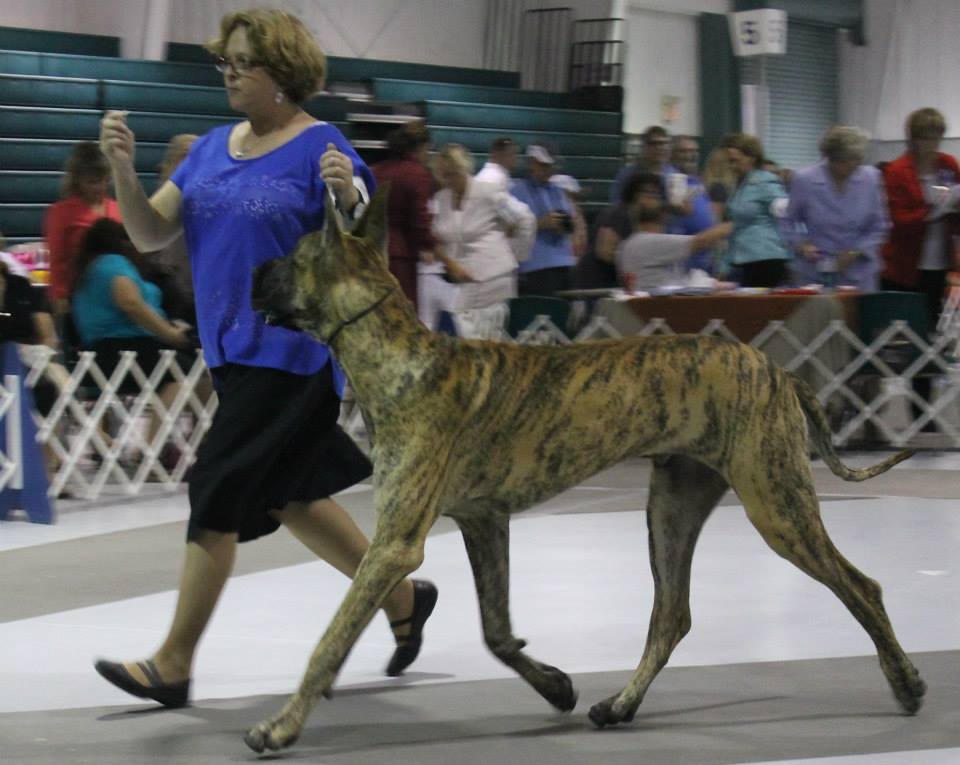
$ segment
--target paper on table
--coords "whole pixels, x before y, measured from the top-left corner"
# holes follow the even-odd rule
[[[957,205],[960,200],[960,184],[948,187],[944,186],[936,186],[932,187],[937,193],[938,200],[932,205],[931,210],[926,219],[929,221],[935,220],[951,212],[956,212]]]

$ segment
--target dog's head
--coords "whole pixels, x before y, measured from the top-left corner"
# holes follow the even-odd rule
[[[252,301],[254,309],[262,313],[269,324],[306,331],[319,339],[327,339],[341,325],[369,307],[398,284],[388,270],[386,206],[387,189],[383,186],[374,196],[352,233],[344,232],[332,204],[327,200],[324,230],[303,236],[291,255],[263,263],[254,273]]]

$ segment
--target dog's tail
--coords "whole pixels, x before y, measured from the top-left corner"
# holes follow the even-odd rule
[[[850,468],[841,461],[833,447],[831,430],[823,407],[808,384],[793,374],[788,374],[809,424],[810,437],[816,450],[834,474],[846,481],[859,482],[883,473],[914,454],[914,450],[904,450],[871,467],[860,469]]]

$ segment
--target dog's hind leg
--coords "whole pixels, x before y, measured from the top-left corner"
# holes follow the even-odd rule
[[[479,600],[485,643],[494,655],[524,678],[538,693],[560,711],[571,711],[576,704],[577,694],[568,676],[557,668],[538,662],[521,651],[526,642],[513,636],[509,610],[509,515],[497,512],[472,513],[455,519],[461,530],[474,575]]]
[[[705,521],[728,488],[726,480],[711,468],[691,458],[672,456],[663,458],[655,458],[650,487],[647,514],[651,566],[655,585],[655,597],[644,654],[637,669],[629,682],[620,693],[596,704],[590,709],[589,718],[598,727],[631,721],[650,684],[667,662],[673,650],[691,627],[689,600],[690,571],[694,548]]]
[[[880,586],[845,559],[831,541],[823,524],[807,457],[800,447],[791,445],[784,453],[776,454],[774,449],[767,449],[764,463],[753,461],[734,474],[734,487],[744,503],[749,518],[773,550],[834,592],[868,633],[877,648],[880,664],[898,702],[906,713],[913,714],[920,708],[926,687],[914,666],[899,644],[883,605]]]

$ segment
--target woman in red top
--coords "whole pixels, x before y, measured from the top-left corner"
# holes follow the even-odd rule
[[[412,121],[392,132],[387,140],[391,157],[374,165],[371,169],[379,186],[389,181],[391,185],[388,198],[389,254],[389,268],[400,283],[405,294],[416,307],[417,301],[417,265],[424,252],[431,259],[434,242],[431,232],[431,216],[427,206],[434,192],[434,179],[426,164],[431,136],[421,121]]]
[[[906,123],[908,152],[884,167],[884,179],[892,224],[889,239],[883,251],[884,269],[882,273],[882,289],[922,292],[926,294],[934,326],[939,315],[946,283],[946,274],[957,264],[951,236],[958,231],[954,215],[940,213],[958,211],[955,203],[943,206],[955,198],[953,187],[960,184],[960,167],[953,156],[938,151],[946,126],[943,115],[934,108],[924,108],[910,114]]]
[[[119,208],[116,201],[108,195],[110,177],[108,165],[98,145],[93,142],[77,143],[65,165],[60,201],[50,206],[45,214],[43,231],[50,256],[50,274],[49,295],[56,314],[65,314],[68,309],[68,302],[77,278],[75,260],[86,232],[95,221],[101,218],[109,218],[121,223]]]

